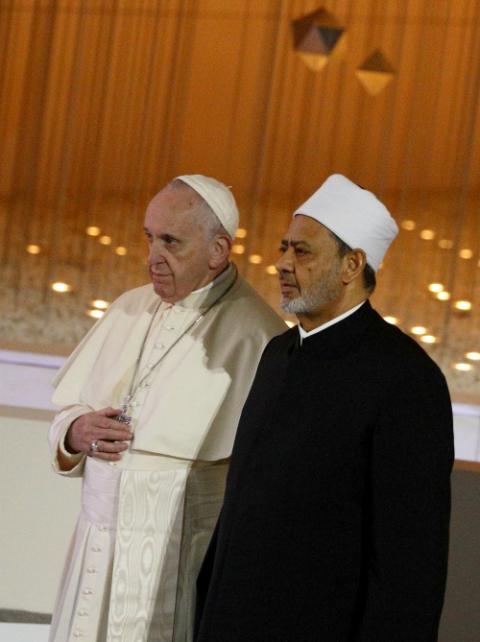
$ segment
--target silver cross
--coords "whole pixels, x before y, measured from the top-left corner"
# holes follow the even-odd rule
[[[132,422],[131,421],[132,417],[127,415],[132,397],[131,395],[126,395],[120,407],[122,412],[114,418],[119,422],[128,425]]]

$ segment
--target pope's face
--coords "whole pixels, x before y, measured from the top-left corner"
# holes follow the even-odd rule
[[[281,293],[281,305],[285,311],[294,314],[304,314],[313,315],[326,312],[329,306],[335,305],[341,295],[342,289],[341,269],[342,261],[338,254],[337,243],[326,228],[318,222],[311,218],[303,215],[297,215],[293,219],[286,235],[281,242],[281,256],[276,266],[279,274]]]
[[[210,265],[210,245],[204,227],[195,220],[194,209],[198,202],[193,191],[188,188],[178,189],[167,187],[156,195],[148,205],[145,216],[144,227],[149,247],[148,263],[150,276],[156,293],[166,302],[174,303],[182,299],[193,291],[204,286],[212,280]]]

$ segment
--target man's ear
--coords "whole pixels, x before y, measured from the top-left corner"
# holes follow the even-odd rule
[[[232,244],[232,240],[226,235],[216,235],[210,242],[209,252],[210,254],[209,267],[212,269],[216,269],[223,265],[228,260]]]
[[[366,255],[363,249],[355,248],[345,254],[344,259],[344,264],[342,274],[342,279],[345,285],[346,284],[350,283],[361,276],[367,263]]]

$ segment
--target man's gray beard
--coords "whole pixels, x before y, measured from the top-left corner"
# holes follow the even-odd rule
[[[323,279],[311,285],[308,289],[304,290],[302,295],[293,299],[282,298],[280,304],[284,312],[297,315],[310,313],[334,300],[340,295],[341,289],[341,285],[338,278],[339,271],[337,266],[332,266],[331,270],[327,273]]]

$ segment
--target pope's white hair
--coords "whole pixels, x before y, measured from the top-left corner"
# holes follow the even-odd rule
[[[217,235],[226,236],[230,236],[212,209],[202,196],[186,183],[179,179],[175,179],[168,183],[167,187],[177,190],[187,190],[194,195],[195,201],[194,211],[195,221],[205,232],[206,240],[210,241]]]

